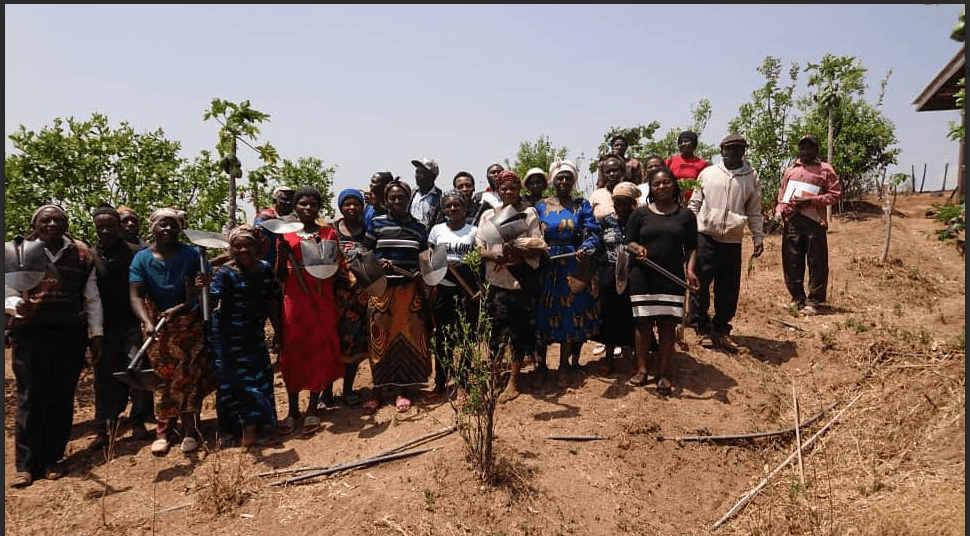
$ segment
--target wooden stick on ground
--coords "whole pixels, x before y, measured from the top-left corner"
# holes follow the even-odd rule
[[[408,451],[360,460],[330,467],[317,471],[283,480],[274,481],[268,484],[270,486],[277,486],[287,484],[291,484],[319,476],[330,474],[349,469],[363,466],[372,465],[383,462],[411,456],[434,450],[433,448],[426,448],[417,450]]]
[[[769,317],[768,320],[793,329],[804,332],[810,331],[796,324],[777,318],[773,317]]]
[[[734,435],[706,436],[657,436],[656,440],[697,441],[716,441],[720,440],[724,441],[750,439],[787,434],[794,432],[794,428],[787,429]],[[810,418],[800,423],[800,427],[804,427],[820,419],[828,411],[835,407],[836,403],[830,403],[818,413]]]
[[[359,461],[381,457],[391,454],[421,443],[447,435],[458,429],[453,424],[452,426],[415,438],[380,452],[368,458],[365,458]],[[271,471],[259,473],[255,476],[265,477],[297,472],[321,470],[344,465],[349,462],[325,466],[306,466],[295,468],[279,469]]]
[[[552,436],[548,436],[547,439],[553,440],[582,441],[601,440],[608,439],[607,437],[597,436],[581,436],[556,435]]]
[[[796,391],[795,380],[792,378],[793,403],[795,416],[795,424],[796,438],[798,469],[800,481],[803,490],[805,486],[801,438],[799,421],[800,417],[798,401]]]
[[[764,488],[772,477],[791,462],[797,453],[793,453],[767,475],[757,486],[749,491],[720,519],[712,525],[711,530],[715,530],[721,525],[739,512],[760,490]],[[809,448],[820,436],[826,432],[831,425],[838,421],[845,412],[861,398],[862,394],[860,393],[844,408],[804,444],[804,448]]]

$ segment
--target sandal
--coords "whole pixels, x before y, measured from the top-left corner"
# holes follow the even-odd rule
[[[312,415],[308,415],[304,417],[302,428],[302,433],[305,435],[311,435],[317,432],[321,427],[321,422],[318,416]]]
[[[643,371],[639,371],[628,381],[635,386],[644,386],[647,382],[647,372]]]
[[[277,430],[280,435],[288,435],[294,432],[296,425],[296,418],[292,416],[287,416],[286,418],[279,422],[277,426]]]
[[[378,399],[373,398],[366,401],[363,406],[362,410],[365,415],[372,415],[376,413],[381,405]]]
[[[395,406],[398,412],[401,413],[408,411],[412,407],[412,402],[407,398],[403,396],[398,396],[395,402]]]
[[[32,484],[33,480],[33,476],[30,472],[26,471],[22,471],[17,473],[10,485],[15,488],[21,488],[26,487]]]
[[[347,391],[342,396],[342,400],[345,406],[356,406],[360,401],[359,396],[353,391]]]
[[[666,378],[662,378],[658,381],[657,390],[658,394],[662,396],[670,396],[672,391],[671,382]]]

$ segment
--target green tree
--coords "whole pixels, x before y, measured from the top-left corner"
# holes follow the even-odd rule
[[[535,142],[524,141],[520,143],[515,159],[512,163],[506,158],[504,162],[505,168],[514,171],[519,177],[524,177],[528,170],[535,167],[542,169],[548,173],[554,161],[567,159],[570,150],[565,147],[557,147],[552,144],[548,135],[540,135]],[[573,163],[577,165],[577,170],[581,169],[580,165],[585,156],[581,154]],[[545,190],[545,195],[551,195],[553,190],[551,186]]]
[[[960,89],[955,94],[957,108],[960,108],[961,118],[960,123],[950,122],[950,128],[949,139],[957,141],[961,141],[965,140],[965,77],[960,77],[959,82]],[[951,39],[961,43],[965,41],[965,10],[960,10],[958,21],[951,33]]]
[[[794,158],[794,147],[790,122],[794,104],[793,96],[800,70],[798,64],[793,62],[788,70],[789,85],[781,85],[783,65],[779,57],[767,56],[757,70],[765,79],[765,84],[753,91],[750,100],[739,107],[738,115],[728,122],[729,132],[745,136],[748,146],[745,157],[757,171],[762,184],[762,210],[768,221],[775,204],[782,173]]]
[[[178,157],[180,142],[166,140],[161,129],[139,135],[126,121],[113,130],[105,116],[94,112],[86,121],[58,118],[38,132],[29,131],[22,124],[9,138],[14,145],[13,154],[5,156],[5,237],[7,241],[17,234],[26,234],[33,212],[44,203],[55,203],[64,207],[69,219],[70,233],[84,242],[92,243],[96,240],[90,214],[99,203],[125,204],[133,208],[145,219],[152,210],[179,201],[183,184],[173,187],[170,182],[184,162]],[[211,185],[202,180],[191,187],[206,192]],[[203,210],[207,207],[185,205],[186,210]]]
[[[271,165],[280,158],[276,149],[268,143],[255,147],[245,140],[255,141],[260,133],[257,124],[269,120],[270,115],[251,108],[248,100],[236,103],[215,98],[210,102],[210,108],[204,113],[203,120],[215,119],[222,127],[219,133],[219,140],[216,147],[220,157],[220,168],[228,175],[229,208],[229,229],[236,226],[237,205],[236,201],[239,194],[236,189],[236,179],[242,178],[242,166],[237,154],[237,145],[240,141],[255,151],[264,164]],[[258,192],[261,187],[265,188],[266,184],[259,182],[267,177],[259,172],[255,174],[249,173],[249,191],[254,206],[258,206],[259,202]]]
[[[636,158],[642,162],[649,156],[656,155],[665,159],[679,152],[677,145],[678,134],[686,129],[698,134],[699,142],[694,154],[709,161],[713,156],[719,152],[717,146],[699,141],[713,112],[709,99],[703,99],[695,106],[691,106],[690,113],[692,118],[690,123],[684,127],[678,126],[670,128],[664,136],[658,139],[653,138],[660,128],[660,122],[655,120],[648,124],[622,128],[614,127],[604,134],[603,139],[598,148],[598,155],[603,156],[612,150],[608,142],[618,135],[624,137],[629,145],[625,156]],[[598,166],[598,160],[593,160],[589,166],[590,172],[595,173]]]
[[[334,210],[331,205],[334,195],[332,188],[335,171],[334,167],[325,167],[322,160],[314,157],[299,157],[296,162],[284,158],[280,166],[271,166],[267,171],[267,180],[273,181],[274,184],[285,184],[295,189],[305,186],[312,186],[319,190],[323,199],[322,210],[329,216],[334,216]],[[266,198],[270,198],[267,191]]]
[[[843,202],[861,198],[870,188],[878,172],[892,164],[897,164],[901,149],[890,147],[898,142],[894,124],[882,114],[881,109],[886,86],[893,71],[890,70],[880,84],[880,92],[874,104],[865,99],[864,67],[853,59],[849,68],[851,58],[838,58],[840,67],[834,71],[845,76],[832,82],[838,94],[833,105],[831,96],[805,95],[796,100],[802,116],[792,122],[794,131],[800,133],[809,132],[816,133],[824,131],[831,125],[831,145],[836,148],[833,154],[827,154],[825,150],[820,150],[820,156],[825,156],[839,174],[843,193],[839,201],[841,207]],[[797,147],[792,147],[792,155],[797,151]]]

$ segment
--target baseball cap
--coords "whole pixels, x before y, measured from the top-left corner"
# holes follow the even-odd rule
[[[411,163],[416,167],[420,167],[428,171],[435,177],[437,177],[439,173],[439,168],[436,162],[432,158],[424,157],[420,159],[412,160]]]
[[[747,146],[746,140],[744,137],[737,134],[730,134],[724,138],[720,144],[720,148],[729,145],[738,145]]]
[[[799,145],[806,141],[811,143],[817,147],[819,146],[819,140],[814,134],[810,133],[806,133],[799,141]]]

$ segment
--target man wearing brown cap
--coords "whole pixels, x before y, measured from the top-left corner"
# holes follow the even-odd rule
[[[743,157],[747,146],[745,138],[736,134],[730,134],[720,143],[722,162],[705,168],[697,177],[701,184],[693,193],[687,207],[697,215],[698,235],[697,259],[694,269],[700,283],[700,290],[691,294],[691,316],[688,320],[698,333],[701,345],[710,348],[716,345],[729,351],[736,351],[737,347],[729,337],[732,327],[730,323],[736,313],[740,286],[742,257],[741,252],[745,226],[749,227],[753,240],[753,257],[759,257],[763,250],[763,217],[761,213],[761,186],[756,172]],[[714,317],[707,316],[710,302],[710,287],[713,282]]]
[[[441,189],[434,185],[439,172],[439,167],[433,159],[425,157],[411,161],[415,168],[415,182],[417,187],[412,193],[409,203],[409,211],[413,217],[425,225],[430,230],[435,224],[444,222],[444,213],[441,207]]]
[[[838,176],[831,164],[819,161],[819,143],[817,137],[809,133],[800,139],[798,157],[793,165],[784,172],[779,189],[779,197],[773,220],[784,223],[782,243],[782,266],[786,285],[795,305],[805,315],[815,315],[826,300],[827,292],[828,262],[826,206],[832,205],[841,195],[841,184]],[[806,262],[809,276],[807,298],[804,286]]]

